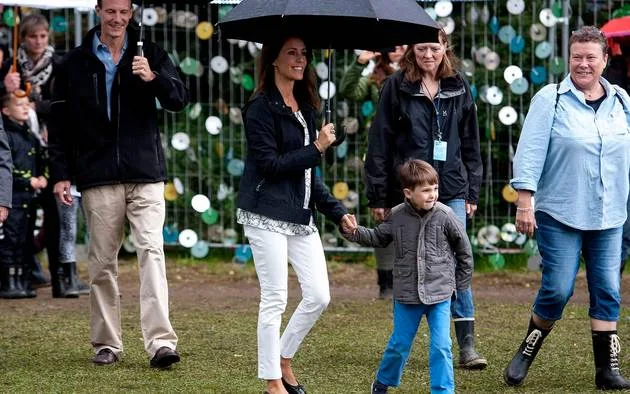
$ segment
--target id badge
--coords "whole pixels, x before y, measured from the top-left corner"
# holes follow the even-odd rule
[[[434,140],[433,156],[433,160],[440,161],[446,161],[447,151],[447,142],[438,140]]]

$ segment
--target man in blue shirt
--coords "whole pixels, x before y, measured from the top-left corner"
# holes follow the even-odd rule
[[[162,233],[165,217],[164,184],[166,177],[166,166],[158,128],[156,98],[166,110],[179,111],[188,103],[187,91],[165,51],[153,43],[144,41],[144,56],[134,56],[139,34],[128,26],[132,13],[131,0],[98,0],[96,10],[101,22],[86,35],[82,45],[69,53],[64,60],[55,82],[53,114],[49,128],[51,160],[51,175],[56,196],[64,204],[71,205],[70,181],[74,180],[82,196],[90,237],[88,259],[91,290],[91,341],[96,354],[92,361],[97,365],[113,364],[120,359],[123,351],[120,315],[120,298],[117,281],[118,271],[117,255],[124,235],[124,223],[127,218],[136,241],[139,263],[141,324],[146,352],[151,357],[150,366],[158,368],[166,368],[179,361],[180,357],[176,350],[177,338],[169,320],[168,295]]]

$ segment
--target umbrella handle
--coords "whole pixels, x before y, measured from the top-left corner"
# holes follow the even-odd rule
[[[143,41],[138,41],[137,44],[137,56],[144,57],[143,46]]]
[[[331,123],[332,119],[331,103],[330,90],[330,75],[332,68],[332,62],[333,52],[331,48],[329,48],[328,63],[328,69],[329,75],[327,83],[327,87],[328,91],[325,106],[325,118],[326,124]],[[345,128],[341,128],[335,135],[336,137],[335,141],[330,145],[337,146],[344,142],[346,135]]]

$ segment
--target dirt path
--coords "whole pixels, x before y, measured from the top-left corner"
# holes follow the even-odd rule
[[[228,263],[218,268],[209,268],[205,265],[187,266],[177,266],[169,262],[167,268],[170,290],[170,299],[174,308],[193,309],[197,307],[219,309],[237,309],[244,306],[249,307],[257,303],[259,289],[253,267],[239,268]],[[499,273],[474,274],[473,287],[476,303],[510,303],[525,304],[533,302],[539,283],[539,273]],[[377,291],[374,270],[359,264],[335,264],[330,270],[331,289],[333,301],[371,300],[375,298]],[[38,291],[38,297],[34,299],[12,301],[0,300],[0,316],[3,311],[19,310],[34,313],[46,313],[46,311],[73,310],[80,308],[87,308],[87,296],[76,299],[51,299],[51,288],[43,288]],[[119,281],[123,305],[138,306],[138,279],[136,266],[133,261],[121,263]],[[584,274],[580,272],[572,302],[585,304],[589,301]],[[623,299],[630,300],[630,276],[625,276],[623,286]],[[290,297],[298,293],[299,286],[293,273],[290,277]],[[81,264],[81,277],[86,278],[85,264]]]

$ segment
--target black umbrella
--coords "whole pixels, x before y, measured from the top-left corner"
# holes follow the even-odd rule
[[[151,4],[166,5],[164,4],[181,5],[208,5],[209,0],[173,0],[169,1],[161,0],[147,0],[146,3]],[[141,12],[139,24],[140,30],[139,37],[139,41],[137,47],[137,56],[143,56],[143,51],[144,29],[142,22],[143,13],[145,8],[145,0],[132,0],[132,4],[140,5],[141,9]]]
[[[439,25],[413,0],[244,0],[222,18],[218,23],[220,38],[231,38],[264,43],[275,38],[280,34],[294,34],[300,37],[312,48],[329,48],[344,49],[389,47],[406,43],[413,43],[429,38],[438,40]],[[331,121],[330,91],[325,104],[326,123]],[[341,143],[346,135],[339,135],[335,144]],[[332,60],[329,54],[328,61],[328,69],[330,74]]]

